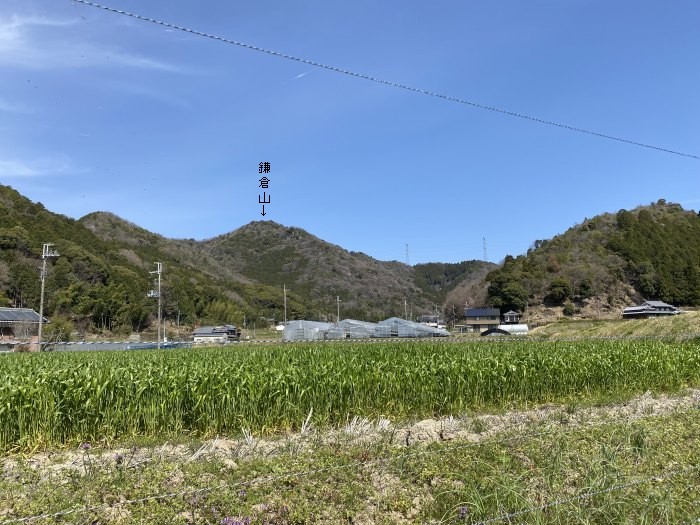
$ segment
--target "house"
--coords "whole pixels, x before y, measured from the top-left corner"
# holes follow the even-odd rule
[[[675,315],[681,313],[681,310],[673,306],[661,301],[646,301],[638,306],[627,307],[623,311],[623,319],[642,318],[648,318]]]
[[[489,329],[498,327],[500,323],[500,310],[496,308],[476,308],[472,309],[465,309],[465,324],[468,332],[481,332]]]
[[[519,324],[521,315],[515,311],[511,310],[503,314],[503,324]]]
[[[26,343],[36,343],[38,335],[39,315],[36,311],[26,308],[10,308],[2,307],[0,310],[0,346],[8,350],[14,348],[15,344]],[[45,317],[43,322],[48,322]]]
[[[232,325],[224,325],[220,326],[207,326],[196,328],[193,332],[193,344],[225,344],[231,342],[240,340],[241,330]]]
[[[444,320],[437,315],[422,315],[418,321],[420,324],[424,324],[431,327],[444,329],[446,326]]]

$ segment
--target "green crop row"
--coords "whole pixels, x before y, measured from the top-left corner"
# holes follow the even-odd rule
[[[568,400],[599,395],[675,389],[697,383],[700,378],[700,345],[696,342],[674,343],[641,340],[635,341],[451,343],[425,341],[412,343],[289,344],[265,347],[238,346],[220,349],[192,349],[156,351],[17,354],[0,357],[0,450],[186,432],[202,435],[239,433],[242,427],[268,433],[298,428],[312,408],[315,425],[336,425],[354,416],[404,418],[454,414],[481,407]]]

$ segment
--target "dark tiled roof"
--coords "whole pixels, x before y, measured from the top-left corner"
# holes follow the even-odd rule
[[[473,309],[465,309],[465,317],[477,317],[500,316],[500,310],[493,308],[477,308]]]
[[[0,322],[24,322],[39,323],[39,314],[32,309],[22,308],[0,308]]]

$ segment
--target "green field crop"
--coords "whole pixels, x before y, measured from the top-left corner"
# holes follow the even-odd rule
[[[605,394],[630,394],[650,390],[671,390],[697,383],[700,378],[700,346],[697,342],[673,343],[643,340],[627,341],[542,342],[527,341],[452,343],[426,341],[406,343],[289,344],[270,346],[238,346],[226,348],[152,351],[19,354],[3,356],[0,361],[3,379],[0,385],[0,450],[180,433],[203,435],[239,433],[242,427],[266,434],[298,428],[313,407],[313,421],[317,426],[341,424],[352,416],[402,418],[455,414],[482,407],[571,400]]]

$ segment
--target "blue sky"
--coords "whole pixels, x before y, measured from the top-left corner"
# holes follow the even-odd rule
[[[258,162],[271,162],[267,219],[302,228],[329,242],[382,259],[404,261],[408,243],[410,263],[480,259],[485,236],[490,261],[525,252],[535,239],[550,238],[588,217],[665,198],[689,209],[700,209],[699,160],[597,138],[355,78],[129,18],[67,0],[3,0],[0,15],[0,180],[53,211],[77,218],[96,210],[108,211],[167,237],[204,239],[224,233],[261,218]],[[700,4],[694,0],[672,2],[638,1],[374,1],[236,2],[224,1],[100,0],[105,5],[394,82],[669,149],[700,155],[700,31]]]

